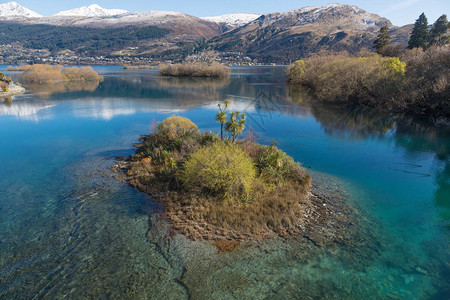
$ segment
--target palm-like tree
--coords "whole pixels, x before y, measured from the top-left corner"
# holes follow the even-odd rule
[[[235,111],[231,112],[229,121],[226,124],[226,130],[230,133],[232,137],[232,140],[234,143],[236,135],[238,135],[242,133],[245,128],[246,117],[245,113],[242,114],[238,111]]]
[[[225,100],[224,102],[224,106],[223,110],[221,104],[218,104],[219,110],[219,111],[216,115],[216,121],[220,123],[221,125],[221,138],[223,141],[223,125],[226,123],[227,119],[227,115],[226,111],[229,107],[229,100]]]

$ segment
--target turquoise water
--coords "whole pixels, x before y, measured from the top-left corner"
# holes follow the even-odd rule
[[[116,67],[95,67],[106,79],[97,86],[29,87],[31,92],[0,103],[0,299],[106,298],[121,299],[241,299],[245,298],[306,299],[320,298],[341,299],[450,299],[450,257],[449,253],[450,207],[450,130],[436,128],[407,118],[361,109],[341,109],[300,101],[295,92],[286,85],[283,68],[234,68],[231,79],[226,81],[159,78],[154,71],[129,71]],[[328,248],[275,239],[257,247],[243,248],[232,254],[219,254],[210,243],[189,241],[178,235],[170,237],[166,221],[161,217],[161,207],[142,194],[108,176],[115,157],[133,153],[132,144],[143,134],[148,133],[154,123],[174,114],[190,118],[203,130],[219,131],[214,116],[218,101],[230,98],[232,107],[248,114],[249,126],[261,143],[269,144],[275,139],[279,147],[299,161],[321,181],[338,186],[366,222],[361,225],[371,235],[367,247],[352,251],[336,246]]]

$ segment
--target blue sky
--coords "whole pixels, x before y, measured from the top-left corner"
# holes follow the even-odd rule
[[[43,15],[50,15],[62,10],[66,10],[96,3],[105,8],[119,8],[131,11],[156,10],[164,10],[181,11],[196,16],[211,16],[229,13],[236,13],[241,12],[262,14],[272,12],[282,12],[306,6],[313,6],[324,5],[334,1],[332,0],[325,1],[319,0],[312,1],[292,0],[283,0],[279,1],[269,0],[223,0],[219,1],[205,0],[129,0],[125,1],[113,0],[38,0],[14,0],[20,4]],[[426,13],[429,23],[433,23],[441,14],[450,14],[450,0],[365,0],[355,1],[342,1],[338,3],[355,5],[369,12],[376,13],[391,20],[394,25],[403,25],[413,23],[422,12]],[[0,0],[0,4],[10,1]]]

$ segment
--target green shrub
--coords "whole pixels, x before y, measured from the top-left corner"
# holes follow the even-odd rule
[[[387,69],[392,71],[396,73],[396,74],[403,75],[405,74],[406,64],[406,63],[399,61],[401,60],[397,57],[390,57],[386,59],[388,60],[384,60],[385,65]]]
[[[258,157],[256,163],[262,177],[270,184],[279,184],[288,180],[293,180],[299,183],[303,184],[303,182],[306,178],[306,173],[303,168],[284,152],[273,146],[260,146],[258,153]]]
[[[237,135],[241,134],[245,128],[246,117],[245,113],[242,114],[238,111],[233,111],[230,113],[230,117],[228,121],[226,122],[225,127],[226,131],[229,132],[232,137],[232,141],[234,142]]]
[[[239,146],[221,142],[217,142],[211,145],[203,147],[191,155],[185,163],[184,168],[180,175],[181,180],[188,189],[197,189],[205,191],[226,200],[240,200],[245,201],[249,199],[253,183],[256,175],[256,171],[251,159]]]
[[[158,126],[157,133],[166,137],[171,140],[174,140],[185,136],[189,134],[198,134],[199,130],[197,126],[189,119],[178,116],[171,116],[162,121]]]
[[[301,60],[299,60],[294,63],[294,64],[289,70],[289,77],[291,82],[295,82],[299,81],[302,76],[305,72],[305,61]]]

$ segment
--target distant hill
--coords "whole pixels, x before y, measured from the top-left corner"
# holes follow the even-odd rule
[[[26,25],[18,24],[0,23],[0,44],[12,44],[21,43],[25,48],[36,49],[47,49],[52,52],[68,49],[80,53],[100,55],[106,55],[113,51],[123,49],[129,47],[135,47],[143,43],[162,38],[171,33],[170,29],[159,28],[154,26],[140,27],[102,28],[91,28],[69,27],[57,26],[40,24],[38,25]]]
[[[267,14],[239,28],[212,39],[209,44],[216,50],[229,52],[236,51],[244,53],[248,56],[264,61],[268,61],[280,63],[288,63],[293,60],[324,50],[340,51],[344,50],[354,53],[365,47],[369,48],[373,47],[373,41],[382,26],[393,27],[390,21],[375,14],[369,13],[355,6],[336,4],[331,4],[321,7],[307,7],[282,13]]]
[[[382,26],[389,26],[393,41],[406,45],[412,25],[400,27],[393,26],[389,20],[350,5],[334,4],[301,8],[282,13],[272,13],[259,16],[255,14],[231,14],[213,17],[198,18],[181,12],[157,11],[130,12],[118,9],[105,9],[95,4],[57,13],[52,16],[42,16],[25,8],[14,2],[0,4],[0,44],[12,44],[34,49],[47,49],[52,52],[63,50],[70,50],[80,55],[124,55],[154,57],[165,59],[178,59],[197,51],[211,49],[226,53],[235,53],[268,63],[287,63],[323,50],[357,52],[364,47],[372,48],[374,39]]]

